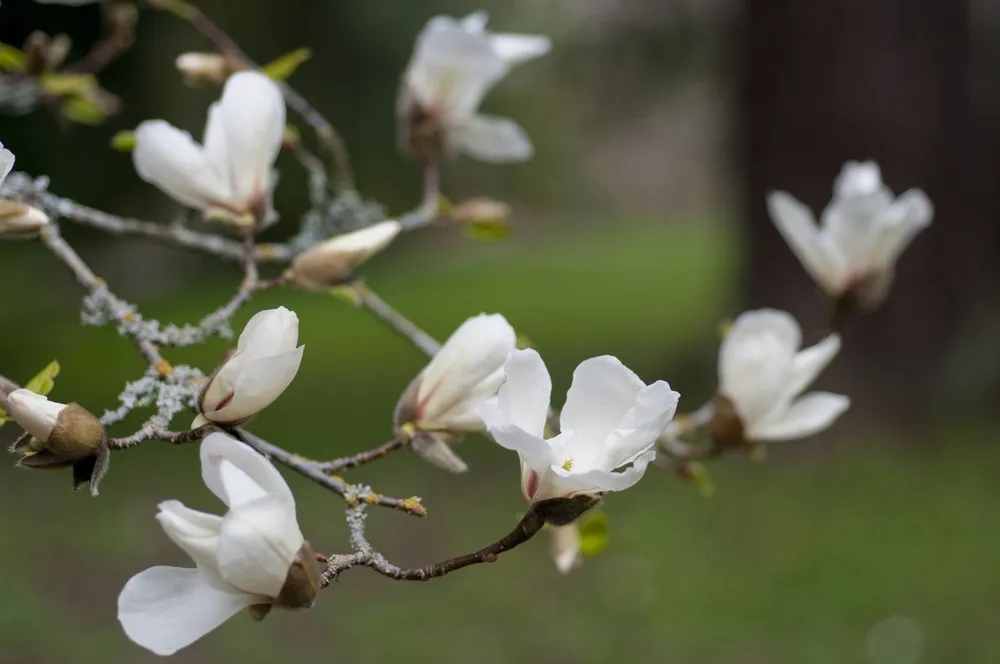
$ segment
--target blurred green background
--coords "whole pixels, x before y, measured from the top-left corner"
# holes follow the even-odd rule
[[[937,223],[903,260],[894,295],[883,310],[848,327],[845,352],[818,384],[853,395],[855,405],[833,429],[813,439],[772,448],[762,464],[735,456],[710,465],[719,490],[711,500],[667,472],[652,468],[639,486],[606,501],[611,531],[606,551],[566,577],[554,571],[544,534],[491,566],[474,567],[429,584],[394,583],[364,569],[346,572],[309,613],[274,613],[259,625],[242,615],[173,658],[178,662],[553,662],[659,661],[692,664],[994,663],[1000,647],[997,418],[996,193],[983,176],[1000,154],[996,120],[977,126],[997,96],[969,92],[996,68],[996,15],[965,1],[809,2],[633,0],[520,0],[491,6],[495,30],[550,33],[556,45],[552,55],[518,69],[489,96],[485,110],[517,117],[536,143],[538,157],[525,165],[496,167],[460,161],[444,169],[444,189],[453,200],[485,194],[514,204],[515,235],[501,244],[476,244],[454,229],[430,229],[407,235],[364,270],[369,286],[440,340],[471,314],[500,311],[540,350],[552,371],[557,405],[576,363],[595,354],[614,353],[648,381],[663,377],[682,393],[681,410],[693,410],[713,394],[719,323],[749,307],[782,306],[799,315],[809,340],[822,329],[822,300],[762,214],[763,190],[784,187],[819,208],[841,163],[848,159],[879,158],[891,187],[924,186],[938,205]],[[116,455],[99,499],[70,491],[66,475],[0,469],[0,663],[151,662],[157,659],[128,642],[115,621],[116,596],[128,577],[153,564],[188,564],[152,519],[159,501],[172,497],[209,512],[219,507],[200,481],[196,449],[150,445]],[[346,136],[361,190],[397,214],[415,205],[420,192],[419,167],[395,152],[392,103],[415,36],[429,16],[479,8],[452,0],[200,2],[257,60],[266,61],[306,44],[315,55],[291,80]],[[333,458],[389,439],[392,406],[426,359],[363,312],[327,295],[279,291],[258,296],[236,319],[239,327],[258,309],[284,305],[299,313],[306,360],[290,390],[252,424],[254,432],[310,457]],[[158,116],[198,134],[215,91],[187,89],[171,67],[176,54],[208,46],[171,17],[143,11],[135,48],[100,76],[104,86],[124,99],[122,113],[98,128],[65,126],[46,113],[0,118],[0,140],[17,154],[19,170],[51,176],[55,192],[120,214],[169,221],[177,208],[133,174],[129,158],[107,147],[114,132]],[[144,367],[131,346],[108,329],[79,326],[79,286],[39,245],[1,243],[0,373],[23,382],[53,358],[63,365],[52,396],[102,412]],[[523,510],[516,457],[475,435],[458,447],[472,472],[453,477],[404,452],[350,475],[389,495],[422,495],[431,513],[426,521],[373,509],[369,537],[398,565],[421,565],[479,548],[510,530]],[[118,293],[162,321],[195,322],[229,296],[241,277],[237,268],[196,255],[65,226],[65,235]],[[0,13],[0,41],[19,45],[33,28],[72,34],[81,55],[100,33],[100,10],[4,0]],[[292,475],[304,532],[320,551],[347,550],[341,502]],[[286,237],[307,207],[303,178],[285,155],[276,204],[284,219],[267,237]],[[212,369],[228,345],[217,339],[202,348],[168,351],[169,360]],[[876,92],[867,69],[842,55],[851,48],[894,62]],[[948,86],[926,89],[918,109],[909,95],[917,84],[962,79],[961,106]],[[915,119],[937,103],[948,122],[921,124]],[[969,127],[982,129],[970,153]]]

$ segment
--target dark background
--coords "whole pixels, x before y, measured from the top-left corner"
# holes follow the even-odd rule
[[[536,159],[503,168],[461,160],[444,168],[444,192],[455,200],[486,194],[514,204],[515,236],[501,244],[475,244],[455,230],[432,229],[405,236],[366,271],[371,286],[439,339],[479,311],[500,311],[539,348],[553,370],[557,405],[576,362],[593,355],[613,352],[648,381],[663,377],[682,393],[681,410],[696,409],[714,390],[718,323],[750,307],[777,306],[797,314],[811,340],[823,326],[826,305],[766,216],[764,195],[779,187],[821,210],[843,161],[876,159],[895,192],[922,186],[936,205],[936,219],[902,258],[894,291],[882,310],[847,324],[844,351],[819,384],[852,395],[852,408],[828,433],[772,449],[763,465],[735,457],[712,465],[719,492],[710,501],[670,475],[652,469],[639,487],[607,501],[612,533],[606,551],[566,578],[555,574],[542,537],[493,565],[427,584],[403,585],[361,570],[345,574],[310,613],[276,613],[259,625],[241,616],[175,658],[180,662],[273,661],[606,662],[613,658],[715,664],[993,662],[998,642],[997,418],[1000,318],[997,305],[1000,130],[1000,9],[986,0],[518,0],[489,7],[495,30],[551,34],[554,53],[518,69],[486,99],[485,111],[516,117],[536,142]],[[0,559],[5,602],[0,603],[0,662],[155,661],[128,642],[115,623],[115,597],[129,576],[153,564],[187,564],[152,519],[157,501],[177,497],[202,510],[217,508],[199,481],[196,450],[149,446],[116,456],[99,499],[69,492],[65,476],[0,470]],[[416,32],[435,13],[462,15],[480,7],[445,1],[214,0],[200,3],[259,62],[308,45],[314,54],[291,81],[346,136],[361,191],[398,214],[415,205],[420,195],[419,167],[396,153],[392,107]],[[135,177],[130,158],[108,147],[112,134],[158,116],[199,135],[215,90],[186,88],[171,65],[179,52],[208,49],[206,41],[170,15],[142,11],[135,48],[99,76],[103,86],[123,99],[122,112],[100,127],[67,126],[46,113],[0,118],[0,140],[18,156],[17,169],[50,176],[58,194],[123,215],[169,221],[177,210],[164,195]],[[257,432],[306,455],[331,458],[387,440],[394,401],[425,360],[363,313],[324,295],[280,291],[257,298],[237,319],[282,303],[298,312],[307,349],[303,369],[288,392],[253,424]],[[38,245],[20,242],[0,244],[0,373],[23,381],[55,357],[64,367],[52,396],[102,412],[143,369],[140,357],[109,329],[79,327],[79,286]],[[514,457],[477,436],[459,447],[473,471],[454,478],[403,453],[357,475],[390,495],[422,494],[432,515],[424,522],[377,511],[370,520],[371,538],[399,564],[420,565],[482,546],[509,529],[522,509]],[[103,236],[66,225],[63,232],[118,293],[164,321],[195,321],[223,301],[239,281],[238,268],[166,247]],[[101,32],[100,10],[5,0],[0,8],[0,41],[18,46],[32,29],[70,33],[80,56]],[[324,552],[346,550],[340,503],[293,477],[306,535]],[[276,203],[283,220],[267,237],[289,236],[307,206],[303,178],[285,155]],[[217,341],[168,356],[210,370],[226,346]]]

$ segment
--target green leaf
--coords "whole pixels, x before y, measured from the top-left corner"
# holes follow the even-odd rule
[[[1,408],[0,410],[0,427],[2,427],[5,423],[11,419]]]
[[[102,124],[107,118],[108,114],[105,107],[92,99],[82,96],[75,96],[67,98],[60,110],[63,116],[70,120],[79,124],[89,125],[93,126]]]
[[[24,71],[27,64],[27,55],[21,50],[6,44],[0,42],[0,71],[8,72],[13,71]]]
[[[134,132],[130,130],[123,130],[116,133],[111,140],[111,145],[114,150],[127,153],[134,151],[136,140]]]
[[[580,537],[580,549],[583,556],[592,557],[601,553],[607,545],[609,534],[608,518],[606,513],[602,511],[596,511],[584,515],[578,522]]]
[[[97,79],[91,74],[69,74],[49,73],[41,76],[40,82],[44,90],[51,95],[57,96],[84,95],[97,87]]]
[[[707,498],[713,497],[716,491],[716,486],[709,473],[702,463],[692,461],[687,466],[687,471],[691,479],[697,487],[702,497]]]
[[[493,220],[476,221],[463,225],[466,237],[478,242],[496,242],[501,241],[511,236],[512,228],[505,218]]]
[[[41,395],[48,395],[54,387],[54,379],[58,376],[60,369],[60,364],[55,360],[50,363],[40,372],[30,380],[26,384],[24,388]]]
[[[274,60],[261,68],[262,72],[275,81],[282,81],[288,78],[296,71],[298,67],[311,58],[312,54],[310,48],[299,48]]]
[[[357,307],[361,305],[361,296],[353,285],[347,283],[347,285],[335,287],[329,290],[329,294],[335,298],[347,303],[353,306]]]

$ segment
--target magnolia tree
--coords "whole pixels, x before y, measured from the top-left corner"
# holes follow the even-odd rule
[[[516,332],[501,314],[475,314],[440,345],[363,285],[361,263],[404,235],[432,224],[495,224],[507,214],[506,205],[482,199],[452,206],[441,195],[438,164],[457,155],[497,163],[530,159],[533,145],[517,122],[479,113],[481,99],[516,65],[548,53],[550,41],[542,36],[490,33],[483,11],[460,19],[436,16],[423,28],[402,79],[397,110],[401,145],[423,163],[425,198],[413,212],[388,220],[355,190],[343,142],[328,121],[285,81],[303,56],[297,52],[261,68],[198,9],[180,0],[146,0],[145,8],[170,12],[206,37],[215,51],[179,55],[176,66],[186,78],[221,86],[221,98],[209,108],[202,142],[163,120],[150,120],[115,138],[119,147],[131,150],[137,176],[218,228],[213,232],[123,218],[51,194],[48,179],[12,171],[15,156],[5,148],[0,155],[0,238],[32,238],[48,248],[84,288],[83,323],[110,326],[133,344],[149,366],[144,375],[124,386],[119,404],[96,416],[79,405],[48,400],[58,366],[53,364],[23,387],[0,377],[0,422],[10,419],[24,430],[10,448],[24,469],[71,468],[74,487],[88,486],[94,497],[115,453],[155,441],[179,444],[200,442],[203,481],[226,507],[221,517],[166,499],[156,516],[167,536],[191,557],[191,568],[152,567],[133,576],[119,597],[118,614],[126,635],[144,648],[166,656],[192,643],[245,608],[258,621],[273,608],[298,609],[312,607],[320,591],[348,569],[364,567],[396,580],[429,580],[496,558],[548,528],[557,569],[567,572],[581,562],[580,524],[608,493],[626,490],[641,480],[651,463],[674,469],[679,477],[703,478],[700,460],[814,434],[828,427],[849,407],[846,395],[805,391],[841,349],[835,328],[848,315],[877,306],[888,295],[894,264],[907,244],[932,219],[931,203],[919,189],[893,197],[874,163],[848,163],[835,181],[833,199],[817,221],[810,210],[787,193],[774,192],[767,201],[775,226],[831,301],[831,330],[819,343],[803,349],[802,331],[790,313],[767,309],[743,313],[727,328],[718,356],[718,392],[708,403],[684,415],[676,414],[680,395],[665,381],[646,382],[611,355],[581,361],[563,400],[553,404],[551,378],[538,352],[519,348]],[[215,371],[170,364],[168,350],[231,335],[230,320],[258,291],[295,288],[324,292],[337,288],[430,358],[425,368],[400,390],[391,441],[348,457],[315,461],[251,433],[250,420],[281,396],[307,356],[298,342],[298,318],[285,308],[257,312]],[[414,569],[391,564],[365,536],[365,514],[375,506],[426,517],[420,498],[393,498],[342,478],[344,472],[405,448],[451,473],[468,470],[451,446],[466,433],[480,433],[511,452],[510,473],[518,472],[527,512],[513,531],[478,551]],[[62,222],[163,242],[242,264],[243,278],[231,299],[195,325],[168,325],[145,317],[94,273],[59,233]],[[131,2],[105,2],[108,33],[83,60],[64,66],[65,40],[34,34],[22,50],[8,48],[0,104],[24,111],[43,105],[73,116],[113,113],[115,102],[93,75],[128,48],[139,7]],[[275,464],[311,479],[344,501],[351,551],[318,553],[297,526],[295,498]],[[271,198],[278,181],[273,164],[281,151],[291,152],[306,171],[311,208],[295,234],[280,244],[258,244],[256,234],[279,219]],[[135,409],[151,413],[138,432],[113,431]],[[313,130],[320,157],[285,118],[287,111]],[[277,277],[261,278],[263,265],[286,265]]]

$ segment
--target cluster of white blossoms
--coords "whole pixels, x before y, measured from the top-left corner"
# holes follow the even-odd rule
[[[551,376],[536,350],[518,350],[515,330],[501,314],[482,314],[465,320],[403,391],[392,418],[395,434],[422,458],[454,473],[469,469],[452,447],[465,434],[478,432],[518,455],[517,477],[530,512],[552,528],[554,561],[564,573],[580,563],[580,536],[574,522],[610,492],[624,491],[640,481],[664,441],[675,442],[689,433],[692,416],[674,419],[680,395],[664,381],[646,382],[610,354],[587,359],[576,368],[561,412],[551,409]],[[131,578],[119,597],[119,618],[129,638],[157,654],[168,655],[190,644],[245,608],[259,620],[273,607],[306,608],[314,603],[319,584],[317,558],[299,530],[294,497],[281,475],[267,459],[229,434],[272,404],[292,384],[303,359],[296,314],[283,307],[258,313],[247,323],[234,350],[203,385],[192,427],[215,427],[200,446],[205,485],[229,508],[224,517],[195,511],[174,500],[161,503],[157,517],[167,536],[191,557],[194,568],[153,567]],[[134,164],[138,175],[184,205],[253,232],[278,218],[271,204],[285,128],[285,101],[280,87],[260,71],[213,71],[226,79],[220,100],[210,107],[202,144],[161,119],[144,122],[135,130]],[[483,11],[458,20],[440,15],[428,21],[403,78],[398,111],[407,147],[428,161],[456,151],[492,163],[530,159],[534,148],[523,130],[514,121],[478,113],[486,92],[516,65],[548,53],[551,42],[543,36],[489,33]],[[800,325],[787,312],[765,309],[739,315],[721,343],[715,399],[700,410],[716,451],[813,435],[831,425],[850,405],[846,396],[819,391],[802,394],[841,349],[836,333],[803,350]],[[775,224],[814,279],[837,302],[871,306],[884,299],[897,259],[913,237],[931,221],[931,203],[918,189],[893,198],[874,163],[849,163],[836,181],[834,197],[817,226],[811,211],[786,193],[773,193],[767,201]],[[79,405],[56,403],[27,389],[0,389],[0,407],[26,431],[13,447],[24,467],[72,467],[75,485],[90,483],[93,492],[108,466],[109,446],[101,423]],[[304,289],[323,290],[352,279],[357,266],[390,244],[403,229],[399,221],[389,220],[324,241],[296,256],[283,278]],[[33,234],[49,222],[41,210],[0,200],[0,235]],[[0,185],[13,166],[14,156],[0,145]],[[206,61],[182,57],[177,63],[192,71]]]

